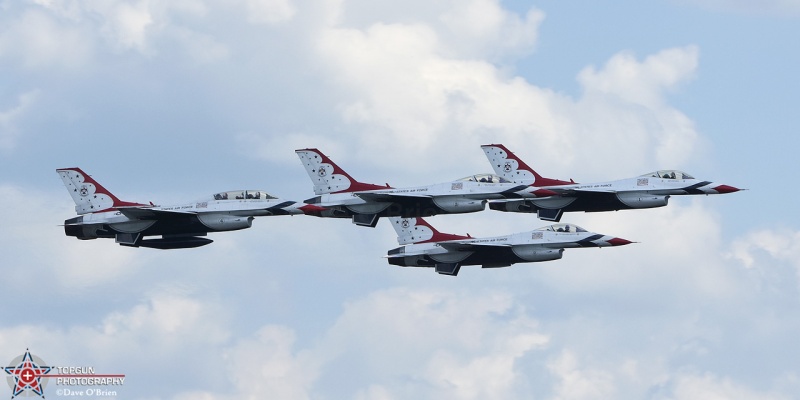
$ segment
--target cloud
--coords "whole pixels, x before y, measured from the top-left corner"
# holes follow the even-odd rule
[[[719,296],[723,299],[736,295],[736,283],[731,280],[731,272],[719,259],[723,252],[720,235],[720,218],[707,203],[714,199],[704,197],[695,199],[674,195],[668,206],[662,208],[599,213],[571,214],[571,221],[590,231],[621,237],[638,242],[621,248],[567,250],[563,258],[574,260],[576,264],[568,271],[562,268],[547,269],[547,275],[555,280],[552,285],[569,291],[640,291],[644,292],[663,289],[668,282],[674,286],[711,296]],[[606,268],[597,268],[592,261],[601,252]],[[649,260],[645,262],[625,262],[632,260]]]
[[[68,72],[96,67],[102,56],[115,56],[130,52],[149,58],[155,57],[161,48],[167,48],[176,43],[191,57],[202,62],[212,59],[219,59],[226,54],[225,46],[203,31],[208,29],[198,25],[198,20],[202,23],[209,10],[204,2],[189,0],[165,3],[142,0],[109,3],[103,1],[69,2],[37,1],[37,7],[12,7],[6,15],[7,28],[0,30],[0,56],[27,69],[37,70],[67,68]]]
[[[119,248],[109,240],[78,241],[71,237],[65,237],[63,228],[58,225],[75,213],[66,193],[52,192],[41,192],[37,190],[9,185],[0,185],[0,214],[8,229],[0,230],[0,235],[6,245],[4,257],[6,264],[16,266],[5,273],[5,278],[10,289],[18,292],[34,282],[44,290],[66,291],[106,284],[131,275],[145,259],[135,256],[134,252]],[[51,199],[58,198],[56,194],[64,199],[60,206],[54,206]],[[40,251],[43,247],[49,251]]]
[[[25,324],[5,325],[0,328],[0,340],[9,359],[28,348],[54,366],[73,366],[77,363],[94,367],[97,373],[112,373],[140,377],[151,382],[180,382],[193,375],[207,382],[212,381],[215,374],[203,366],[220,363],[220,352],[208,353],[209,349],[220,347],[229,337],[226,314],[219,305],[186,293],[172,290],[162,290],[147,294],[145,300],[129,309],[108,314],[98,323],[94,320],[87,324],[71,322],[55,327],[49,324]],[[138,392],[138,397],[153,394],[142,386],[141,389],[121,387],[120,392]],[[168,389],[173,386],[167,383],[163,389]],[[164,381],[162,376],[171,376]]]
[[[194,62],[202,64],[211,63],[228,60],[230,58],[231,50],[225,44],[220,42],[212,36],[207,34],[184,28],[174,28],[171,32],[171,36],[173,36],[177,43],[180,43],[188,58]]]
[[[67,23],[63,24],[53,15],[37,9],[26,9],[16,18],[3,18],[5,25],[0,31],[0,59],[5,59],[7,63],[20,64],[23,68],[36,70],[65,68],[69,70],[74,70],[85,67],[91,60],[95,51],[90,32],[80,25]]]
[[[733,251],[732,255],[750,269],[754,266],[756,258],[756,252],[763,251],[772,258],[793,264],[800,268],[800,232],[795,231],[788,228],[781,228],[783,229],[771,230],[763,229],[751,232],[745,237],[738,240],[732,245]]]
[[[314,358],[308,350],[294,351],[295,334],[291,329],[281,326],[264,326],[256,333],[253,338],[242,340],[233,348],[226,351],[224,356],[228,363],[227,372],[238,392],[245,398],[258,399],[266,396],[284,399],[313,399],[313,384],[318,378],[320,360]]]
[[[789,399],[790,397],[776,393],[763,392],[759,392],[747,387],[738,384],[726,378],[720,378],[708,373],[699,375],[687,374],[681,374],[675,377],[672,383],[672,393],[654,397],[656,399],[688,400],[691,399],[715,399],[770,400]]]
[[[293,330],[279,325],[265,325],[250,337],[242,339],[224,351],[228,375],[235,389],[234,393],[199,393],[208,398],[262,398],[267,395],[290,399],[316,398],[322,392],[329,396],[365,398],[446,398],[462,399],[514,397],[525,378],[518,371],[516,361],[530,352],[546,347],[548,340],[546,336],[538,332],[537,323],[512,305],[512,299],[500,293],[484,293],[474,296],[455,292],[397,288],[377,291],[348,303],[342,313],[311,347],[298,348]],[[183,398],[191,393],[182,393],[177,398]]]
[[[508,55],[514,56],[524,55],[532,52],[538,39],[538,29],[544,18],[544,13],[532,8],[522,17],[517,14],[504,9],[497,0],[471,0],[467,2],[454,2],[449,9],[443,11],[439,18],[446,29],[441,29],[448,51],[460,58],[487,58],[500,61]]]
[[[330,365],[356,362],[354,369],[357,374],[352,383],[363,392],[389,393],[398,398],[507,398],[514,395],[526,381],[526,377],[518,370],[517,361],[529,353],[546,347],[549,340],[546,334],[541,333],[537,322],[507,294],[498,292],[466,293],[438,290],[398,288],[374,292],[363,298],[346,305],[344,311],[327,334],[322,347],[326,353],[341,357],[341,361],[332,361]]]
[[[235,35],[221,33],[216,3],[192,2],[162,3],[143,1],[116,4],[94,3],[68,7],[48,3],[37,12],[59,30],[76,30],[84,47],[94,49],[79,60],[89,62],[100,47],[115,58],[127,53],[152,60],[156,57],[178,57],[188,65],[216,63],[236,82],[247,71],[263,71],[266,87],[286,85],[287,77],[322,88],[312,95],[301,90],[289,101],[334,113],[334,121],[324,118],[301,129],[291,128],[281,140],[297,142],[292,136],[320,138],[335,132],[339,143],[360,143],[352,149],[359,162],[388,166],[403,163],[411,173],[439,169],[443,177],[454,177],[486,167],[477,145],[488,142],[503,142],[536,162],[551,166],[553,174],[580,169],[588,172],[621,170],[627,173],[642,173],[664,163],[677,168],[697,153],[702,140],[690,119],[666,103],[665,95],[694,76],[699,51],[693,46],[665,50],[640,60],[625,52],[612,56],[603,68],[587,67],[577,76],[584,92],[578,98],[540,87],[510,74],[504,63],[535,48],[543,13],[533,8],[522,14],[510,12],[494,0],[472,0],[466,5],[460,2],[406,4],[382,3],[386,8],[359,2],[324,2],[315,7],[286,2],[258,3],[256,8],[296,21],[284,30],[266,33],[256,27],[238,27],[235,32],[263,37],[256,46],[236,40]],[[263,93],[244,94],[252,85],[245,82],[233,97],[231,89],[203,83],[205,98],[239,98],[256,103]],[[235,118],[243,132],[254,132],[253,124],[267,124],[263,133],[248,135],[268,144],[277,140],[273,124],[258,120]],[[282,59],[309,65],[297,78]],[[618,155],[618,143],[625,143],[629,156],[623,160]],[[245,11],[255,3],[239,2],[236,12]],[[233,61],[250,67],[243,71],[224,62]],[[308,26],[298,39],[294,26]],[[293,38],[299,42],[294,46],[277,45]],[[254,107],[242,104],[244,111]],[[283,54],[279,61],[272,54]]]
[[[745,377],[717,373],[703,360],[716,359],[721,351],[729,352],[742,335],[755,336],[754,342],[787,339],[772,332],[747,332],[723,329],[720,325],[749,308],[748,277],[712,258],[723,247],[715,221],[702,206],[694,204],[689,208],[673,205],[674,211],[658,215],[658,210],[645,210],[650,218],[620,218],[607,229],[632,234],[652,231],[651,226],[667,226],[654,236],[677,237],[687,225],[707,225],[706,229],[683,231],[684,236],[672,244],[645,239],[642,251],[651,255],[648,266],[622,261],[647,257],[600,250],[575,250],[571,253],[603,253],[599,262],[587,262],[568,255],[559,262],[516,266],[500,271],[520,277],[519,286],[498,284],[496,270],[471,270],[478,282],[460,275],[458,288],[445,288],[450,281],[435,283],[436,275],[426,277],[425,287],[404,286],[351,294],[338,312],[325,316],[320,329],[310,333],[295,326],[263,320],[252,333],[232,330],[229,304],[215,295],[169,286],[149,291],[140,302],[119,311],[108,311],[100,322],[74,323],[55,329],[35,324],[3,326],[0,336],[10,346],[34,346],[39,354],[67,362],[88,351],[89,358],[128,373],[164,374],[163,370],[152,370],[152,359],[167,360],[165,368],[177,367],[192,358],[194,367],[186,384],[169,386],[177,391],[172,398],[257,398],[276,393],[287,399],[317,398],[321,394],[339,397],[372,398],[527,398],[532,392],[554,400],[641,396],[651,392],[663,398],[691,398],[697,395],[777,399],[786,391],[761,391]],[[207,257],[206,263],[215,265],[228,254],[247,252],[245,245]],[[778,365],[770,368],[788,378],[792,371]],[[734,286],[733,290],[717,290],[715,281]],[[563,272],[561,280],[554,280],[546,270]],[[208,373],[217,377],[198,386]],[[543,284],[547,292],[530,297]],[[774,251],[788,261],[790,252]],[[636,307],[625,303],[638,298]],[[613,313],[599,302],[615,307]],[[204,271],[201,261],[194,270]],[[137,386],[133,391],[153,390]],[[746,313],[757,312],[763,304]],[[614,305],[614,296],[623,302]]]
[[[690,78],[697,67],[698,61],[698,48],[694,46],[664,50],[655,55],[648,56],[642,62],[638,62],[632,54],[624,52],[613,56],[605,65],[602,71],[596,71],[594,67],[587,67],[579,73],[578,80],[589,94],[598,93],[604,95],[618,96],[626,102],[654,107],[663,106],[663,90],[672,88],[677,84]]]
[[[148,53],[147,34],[153,27],[156,21],[152,12],[149,1],[140,1],[136,2],[124,2],[114,3],[96,2],[90,3],[89,10],[102,16],[100,30],[111,45],[121,50],[132,49],[144,54]]]
[[[9,150],[15,147],[17,137],[20,133],[17,124],[19,120],[24,118],[32,106],[36,101],[39,94],[39,90],[34,90],[21,94],[18,98],[18,104],[10,109],[4,111],[0,111],[0,150]]]
[[[110,348],[119,343],[125,343],[129,346],[140,347],[149,347],[148,352],[169,351],[169,347],[178,347],[190,345],[194,341],[204,344],[224,343],[230,334],[224,327],[224,311],[220,306],[211,302],[194,298],[180,290],[161,290],[148,295],[147,301],[124,312],[114,312],[105,317],[99,329],[103,336],[112,340],[105,341]],[[201,327],[203,335],[194,335]],[[209,321],[217,321],[213,324],[208,324]],[[135,351],[128,347],[127,351]]]
[[[701,7],[716,10],[739,13],[747,15],[767,15],[785,18],[789,17],[794,18],[800,16],[800,1],[794,0],[770,0],[758,2],[757,4],[744,0],[694,0],[690,1],[682,0],[678,0],[682,3],[697,7]]]
[[[680,112],[666,104],[665,94],[692,77],[697,66],[698,49],[693,46],[665,50],[639,61],[627,52],[614,55],[602,69],[586,68],[577,75],[584,90],[580,98],[574,99],[564,94],[538,87],[518,77],[508,76],[501,68],[483,59],[472,59],[447,53],[447,36],[434,24],[377,22],[360,29],[334,25],[321,35],[318,42],[319,55],[330,68],[342,93],[339,108],[343,122],[353,128],[342,139],[359,142],[360,158],[373,165],[379,161],[405,164],[417,172],[447,165],[463,170],[470,160],[481,159],[477,145],[486,142],[504,142],[513,149],[534,149],[537,163],[551,165],[556,170],[575,168],[579,163],[584,171],[623,169],[643,173],[639,168],[655,169],[652,161],[680,165],[690,159],[701,141],[692,121]],[[623,166],[618,156],[620,143],[624,143],[629,154]],[[387,160],[385,147],[389,142],[394,151]],[[463,22],[470,16],[456,13]],[[478,154],[475,158],[464,158],[470,154]]]
[[[730,259],[737,261],[755,276],[754,286],[766,295],[796,299],[800,299],[800,246],[798,242],[800,238],[800,232],[786,227],[775,229],[761,229],[753,231],[734,241],[725,255]]]
[[[552,399],[604,399],[616,397],[614,387],[613,376],[607,371],[599,369],[591,369],[581,368],[576,355],[572,352],[568,350],[564,350],[558,357],[548,362],[547,367],[557,380]]]
[[[291,0],[246,0],[245,2],[248,15],[248,21],[252,23],[259,23],[274,24],[291,20],[297,11],[293,5]]]
[[[259,219],[251,230],[216,235],[214,245],[198,249],[163,252],[118,247],[112,240],[77,241],[56,225],[75,212],[52,174],[52,190],[7,183],[0,187],[4,271],[2,289],[10,300],[3,312],[0,341],[12,348],[41,348],[48,361],[103,363],[110,372],[129,372],[139,383],[130,385],[131,397],[226,399],[275,395],[285,398],[599,398],[781,397],[797,393],[798,257],[795,228],[744,232],[731,242],[726,219],[714,205],[737,197],[675,199],[664,209],[569,215],[584,228],[641,242],[620,248],[567,250],[563,260],[494,270],[464,269],[458,278],[448,280],[427,269],[395,268],[379,257],[396,242],[385,221],[373,230],[354,227],[346,220],[281,217]],[[694,122],[670,102],[669,95],[694,79],[701,50],[692,45],[637,55],[629,51],[608,55],[608,61],[576,71],[577,96],[542,87],[513,74],[514,61],[537,50],[542,11],[510,12],[497,1],[365,2],[238,2],[233,6],[201,1],[104,3],[39,1],[35,7],[11,5],[0,26],[0,60],[33,71],[125,71],[122,88],[137,90],[95,92],[110,81],[100,73],[63,81],[61,101],[106,124],[102,127],[68,124],[70,141],[126,149],[126,153],[96,152],[97,160],[141,176],[143,156],[153,172],[177,167],[197,171],[192,184],[217,173],[225,183],[265,178],[281,197],[300,199],[311,196],[293,149],[318,146],[355,175],[381,173],[381,178],[423,184],[490,169],[477,145],[501,141],[545,175],[582,181],[610,179],[693,162],[702,151],[703,139]],[[437,217],[436,226],[457,233],[499,235],[546,225],[534,217],[488,212],[467,216]],[[2,135],[13,146],[44,92],[55,113],[60,105],[50,94],[61,87],[38,85],[0,112]],[[95,109],[101,102],[123,114],[147,104],[158,110],[131,118],[154,123],[150,137],[123,135],[78,136],[75,131],[125,130],[127,123]],[[293,193],[283,171],[264,171],[257,160],[285,163],[305,182]],[[168,187],[176,199],[186,190],[173,179],[151,179],[146,185]],[[75,159],[76,155],[53,145],[53,160]],[[55,139],[64,136],[60,126],[47,131]],[[191,132],[177,140],[172,131]]]
[[[291,133],[284,135],[264,136],[251,132],[244,132],[234,136],[241,153],[249,157],[259,159],[276,162],[297,163],[297,156],[293,151],[311,147],[318,148],[326,154],[338,160],[346,160],[350,148],[348,144],[327,135],[315,135],[299,133]]]
[[[365,30],[374,25],[425,25],[435,31],[440,43],[439,51],[443,52],[449,58],[472,59],[490,59],[494,61],[504,61],[528,54],[534,49],[538,38],[538,29],[544,18],[544,13],[531,6],[526,12],[518,13],[507,10],[498,0],[471,0],[467,1],[449,0],[434,2],[417,1],[397,2],[382,0],[373,1],[363,0],[356,0],[345,2],[333,1],[325,2],[328,17],[324,20],[330,28]]]

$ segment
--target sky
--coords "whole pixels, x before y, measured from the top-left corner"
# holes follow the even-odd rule
[[[750,2],[737,0],[591,1],[504,1],[246,0],[106,1],[0,0],[0,165],[7,171],[0,179],[1,250],[0,360],[11,360],[28,350],[52,365],[93,366],[97,372],[127,375],[115,398],[148,399],[643,399],[792,399],[800,392],[800,221],[795,203],[800,191],[785,179],[798,170],[800,71],[800,2],[793,0]],[[371,230],[346,221],[303,216],[257,217],[251,229],[208,236],[216,242],[202,248],[167,251],[119,247],[110,240],[79,241],[64,235],[62,221],[75,216],[74,205],[54,170],[79,166],[123,200],[168,205],[191,201],[219,191],[252,188],[298,202],[313,196],[312,185],[293,150],[316,146],[358,180],[401,187],[439,183],[491,170],[479,145],[502,142],[544,176],[587,182],[621,179],[661,169],[681,169],[699,178],[750,190],[722,196],[672,197],[668,208],[568,215],[561,219],[593,231],[639,242],[619,248],[566,250],[562,260],[496,269],[462,268],[458,277],[441,276],[428,269],[390,266],[382,256],[398,242],[386,220]],[[428,219],[442,232],[492,237],[547,226],[535,216],[488,211]],[[46,389],[47,398],[57,397],[54,384]]]

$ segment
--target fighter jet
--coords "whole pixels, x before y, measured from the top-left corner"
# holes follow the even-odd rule
[[[317,215],[322,211],[321,207],[282,200],[272,196],[263,190],[242,190],[223,192],[189,203],[171,206],[162,206],[122,201],[79,168],[67,168],[56,170],[76,204],[75,209],[79,216],[64,221],[65,234],[83,240],[101,238],[115,238],[116,242],[123,246],[163,249],[192,248],[211,244],[213,240],[201,237],[210,232],[230,231],[250,228],[255,216],[308,214]],[[158,236],[162,238],[145,239],[147,236]]]
[[[354,179],[319,150],[311,148],[295,150],[314,185],[316,197],[305,200],[305,203],[321,206],[325,209],[321,213],[321,217],[351,218],[354,224],[361,226],[375,227],[380,217],[399,216],[405,217],[428,216],[445,213],[470,213],[484,210],[488,199],[519,198],[531,198],[554,195],[555,193],[529,185],[515,184],[493,174],[485,174],[471,175],[456,181],[424,186],[405,188],[393,188],[387,184],[384,186],[360,182]]]
[[[386,257],[390,265],[421,267],[433,267],[438,274],[456,276],[462,265],[480,265],[484,268],[508,267],[515,263],[548,261],[561,259],[565,248],[621,246],[634,242],[621,238],[589,232],[575,224],[557,224],[544,227],[531,231],[496,237],[482,238],[441,233],[422,218],[402,218],[394,217],[390,219],[398,235],[398,242],[402,246],[389,251]]]
[[[724,194],[744,190],[732,186],[696,179],[687,173],[676,170],[660,170],[636,177],[599,183],[583,184],[555,179],[545,178],[540,175],[500,143],[481,146],[497,174],[507,180],[518,183],[535,185],[557,193],[557,195],[546,198],[497,201],[489,202],[490,209],[509,212],[536,213],[540,219],[559,222],[564,212],[582,211],[593,212],[651,208],[666,206],[670,197],[676,195]]]

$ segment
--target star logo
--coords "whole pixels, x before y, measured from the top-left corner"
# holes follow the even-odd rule
[[[403,219],[401,223],[401,226],[404,228],[408,228],[410,225],[410,223],[408,219]]]
[[[9,385],[12,389],[12,399],[17,396],[30,397],[37,395],[44,398],[43,390],[46,385],[41,382],[42,376],[49,373],[51,369],[42,359],[32,354],[27,348],[25,354],[17,357],[11,361],[9,366],[3,368],[8,375],[7,380]]]
[[[80,189],[80,195],[83,196],[87,196],[89,193],[88,189],[86,185],[82,185]]]
[[[322,167],[318,168],[318,176],[320,177],[324,177],[326,175],[326,171],[325,167]]]
[[[503,168],[504,171],[506,172],[510,172],[512,171],[512,167],[510,163],[511,162],[506,162]]]

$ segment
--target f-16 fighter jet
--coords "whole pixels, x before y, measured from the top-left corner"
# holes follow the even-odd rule
[[[515,263],[550,261],[562,258],[564,249],[569,248],[618,246],[633,243],[625,239],[589,232],[582,228],[573,224],[556,224],[531,231],[496,237],[480,238],[441,233],[421,218],[396,218],[389,218],[398,235],[398,242],[402,246],[389,251],[387,255],[388,261],[391,265],[422,267],[432,267],[440,274],[456,276],[462,265],[480,265],[484,268],[507,267]]]
[[[564,212],[582,211],[593,212],[651,208],[666,206],[670,197],[674,195],[723,194],[742,190],[735,187],[696,179],[686,173],[675,170],[662,170],[631,178],[605,182],[586,184],[547,178],[540,175],[501,144],[493,144],[481,146],[497,174],[507,180],[517,183],[532,184],[557,193],[556,196],[540,199],[527,199],[490,202],[490,209],[502,211],[530,213],[536,212],[540,219],[559,222]]]
[[[76,205],[75,210],[80,216],[66,220],[64,225],[66,235],[80,239],[115,238],[116,242],[124,246],[164,249],[191,248],[211,244],[213,240],[201,237],[210,232],[239,230],[251,227],[253,218],[259,216],[306,214],[317,215],[322,211],[321,207],[277,199],[262,190],[243,190],[223,192],[190,203],[172,206],[160,206],[122,201],[79,168],[66,168],[57,170]],[[158,236],[162,238],[145,239],[147,236]]]
[[[445,213],[470,213],[484,210],[488,199],[518,198],[531,198],[554,195],[556,193],[528,185],[512,183],[492,174],[472,175],[456,181],[424,186],[405,188],[392,188],[388,184],[384,186],[360,182],[354,179],[320,151],[316,149],[302,149],[296,151],[314,185],[315,197],[304,202],[324,207],[321,217],[352,218],[353,223],[362,226],[375,227],[380,217],[400,216],[405,217],[430,216]]]

